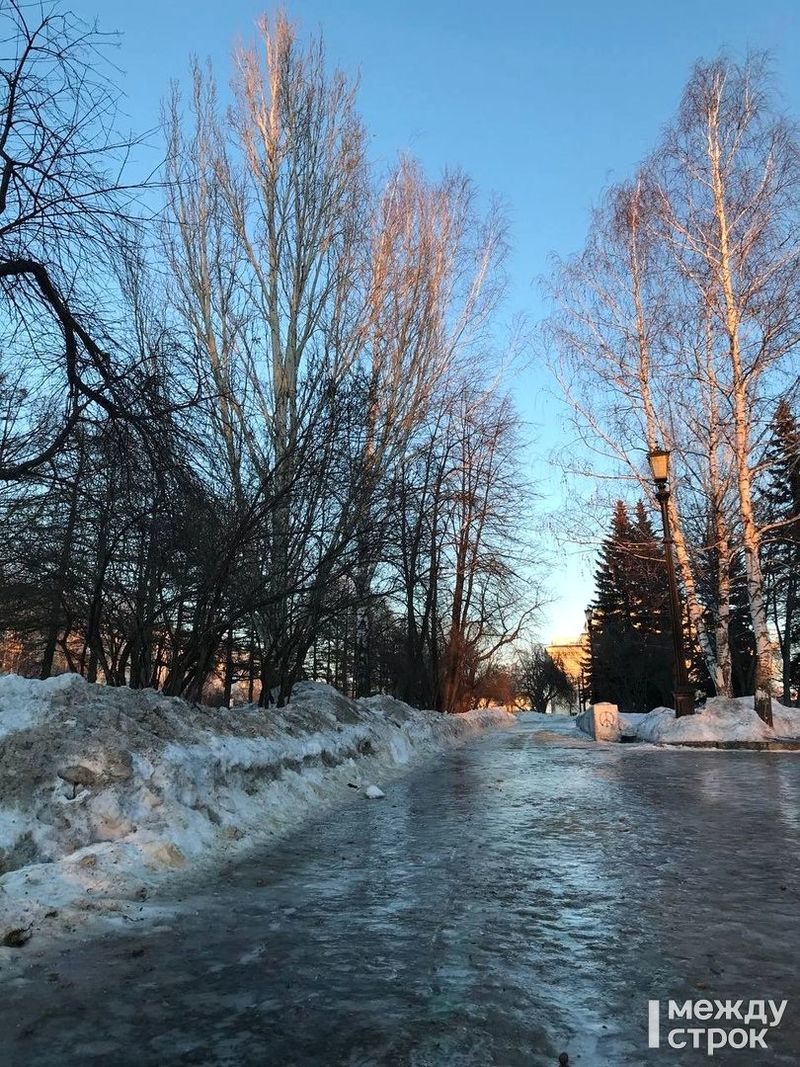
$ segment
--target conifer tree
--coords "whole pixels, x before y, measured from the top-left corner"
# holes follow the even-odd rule
[[[776,408],[771,438],[766,452],[767,468],[766,483],[761,493],[760,508],[762,525],[768,532],[765,537],[764,564],[771,621],[777,634],[781,657],[783,702],[789,704],[792,698],[792,688],[800,682],[797,652],[800,641],[800,426],[787,401],[783,398]]]
[[[642,711],[671,701],[671,658],[666,575],[662,550],[643,505],[639,502],[632,518],[625,503],[619,500],[614,508],[610,533],[604,542],[596,575],[596,596],[593,623],[593,689],[596,699],[617,703],[621,710]]]

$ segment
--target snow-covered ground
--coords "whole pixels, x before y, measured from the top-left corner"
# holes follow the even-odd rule
[[[628,733],[632,733],[641,740],[653,743],[741,741],[745,742],[795,739],[800,740],[800,709],[784,707],[773,699],[773,728],[768,727],[755,713],[752,697],[730,698],[717,697],[708,699],[705,705],[693,715],[676,718],[672,708],[657,708],[646,715],[621,716],[621,722]]]
[[[325,684],[303,683],[295,687],[290,705],[280,709],[198,707],[160,693],[90,685],[74,674],[43,681],[0,676],[0,942],[19,942],[39,923],[60,928],[95,913],[129,916],[163,879],[206,863],[219,863],[257,843],[280,836],[325,805],[358,795],[377,798],[378,786],[408,764],[485,729],[512,725],[515,717],[494,708],[452,717],[418,710],[385,695],[353,702]]]

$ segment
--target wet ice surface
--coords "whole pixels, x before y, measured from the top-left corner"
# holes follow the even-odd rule
[[[185,898],[167,921],[45,952],[30,943],[24,977],[6,980],[0,1004],[0,1062],[4,1065],[109,1064],[115,1067],[172,1064],[245,1065],[555,1065],[562,1050],[584,1067],[658,1063],[795,1064],[800,1056],[800,923],[797,852],[800,835],[800,757],[792,753],[658,751],[640,746],[598,746],[574,738],[572,725],[530,716],[512,731],[495,733],[445,754],[405,778],[385,784],[387,799],[371,803],[357,796],[349,807],[323,817],[273,850],[254,855]],[[783,1022],[769,1037],[770,1052],[706,1053],[646,1050],[647,1000],[671,998],[789,999]]]

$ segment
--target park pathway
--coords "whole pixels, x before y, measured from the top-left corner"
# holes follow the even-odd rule
[[[800,1061],[800,872],[800,755],[775,753],[662,751],[634,745],[600,746],[576,737],[572,723],[529,715],[511,731],[498,731],[463,746],[384,786],[387,799],[370,803],[356,795],[351,805],[322,817],[272,850],[257,853],[180,898],[162,899],[159,915],[121,932],[50,948],[29,943],[24,974],[0,980],[0,1063],[3,1067],[212,1065],[219,1067],[366,1065],[555,1067],[563,1050],[576,1067],[688,1063],[794,1064]],[[786,1013],[763,1060],[752,1054],[646,1051],[647,999],[789,999]]]

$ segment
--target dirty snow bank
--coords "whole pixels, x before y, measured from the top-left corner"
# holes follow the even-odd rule
[[[643,716],[629,716],[630,727],[639,739],[657,744],[662,743],[692,741],[764,741],[780,739],[800,739],[800,709],[784,707],[773,699],[773,729],[769,728],[755,713],[752,697],[730,698],[717,697],[708,699],[704,707],[691,716],[675,717],[674,709],[661,707]]]
[[[48,716],[54,699],[56,703],[61,699],[60,695],[68,692],[75,683],[76,675],[65,674],[42,681],[35,681],[14,675],[0,675],[0,739],[8,733],[33,727]]]
[[[325,684],[303,683],[295,687],[290,705],[279,709],[197,707],[151,690],[137,691],[88,684],[73,674],[43,682],[10,676],[0,676],[0,942],[23,940],[32,924],[72,922],[83,913],[132,913],[165,876],[203,862],[221,862],[237,851],[285,832],[320,807],[354,795],[411,762],[486,729],[513,724],[514,716],[498,710],[481,710],[454,717],[418,710],[386,696],[353,702]]]

